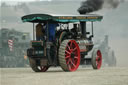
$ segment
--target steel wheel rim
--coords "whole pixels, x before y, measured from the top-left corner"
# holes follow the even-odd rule
[[[77,70],[78,66],[79,68],[80,60],[80,50],[78,44],[74,41],[76,40],[70,40],[67,44],[65,50],[65,58],[67,66],[69,70],[69,71],[73,71]]]
[[[100,50],[98,50],[96,56],[96,63],[97,69],[100,69],[102,64],[102,56]]]

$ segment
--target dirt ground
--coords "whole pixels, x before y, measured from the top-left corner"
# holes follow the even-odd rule
[[[56,67],[58,68],[50,68],[47,72],[43,73],[36,73],[31,70],[31,68],[0,68],[1,71],[0,76],[0,85],[128,85],[128,66],[127,68],[123,67],[119,68],[121,67],[107,68],[103,68],[99,70],[94,70],[91,68],[84,68],[80,67],[77,71],[73,72],[64,72],[60,69],[62,68]]]

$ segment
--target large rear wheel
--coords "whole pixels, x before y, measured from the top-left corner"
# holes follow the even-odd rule
[[[95,69],[100,69],[102,64],[102,55],[100,50],[96,49],[94,49],[92,53],[92,62],[91,60],[92,64],[92,67]]]
[[[75,40],[64,40],[61,44],[59,50],[59,61],[61,68],[65,71],[76,71],[79,66],[80,62],[80,50],[78,45]]]
[[[37,61],[34,59],[29,57],[29,62],[31,67],[33,71],[38,72],[46,72],[48,70],[49,66],[39,66],[37,65]]]

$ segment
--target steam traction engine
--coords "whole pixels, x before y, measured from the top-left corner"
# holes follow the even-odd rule
[[[50,66],[61,66],[61,68],[65,71],[76,71],[80,64],[84,64],[85,61],[89,63],[87,64],[92,64],[92,67],[95,69],[100,69],[102,62],[102,55],[100,50],[96,48],[94,50],[93,48],[94,44],[93,46],[92,38],[94,37],[93,32],[93,22],[97,21],[101,21],[103,17],[98,15],[58,15],[40,14],[30,14],[32,15],[27,15],[22,17],[22,21],[25,22],[29,22],[33,23],[33,39],[31,42],[31,49],[30,47],[27,51],[27,55],[29,58],[29,62],[32,69],[36,72],[43,72],[47,71]],[[35,40],[35,35],[34,28],[36,23],[42,23],[45,28],[45,35],[44,35],[42,40],[39,41]],[[86,23],[91,23],[90,26],[91,24],[92,33],[86,31]],[[86,58],[86,54],[93,49],[92,55],[90,58]],[[55,28],[54,26],[51,28],[50,24],[54,25],[57,24]],[[51,35],[52,33],[52,37]]]

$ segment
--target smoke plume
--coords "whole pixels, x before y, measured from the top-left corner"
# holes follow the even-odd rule
[[[82,14],[90,13],[91,12],[96,11],[102,8],[102,6],[104,2],[103,0],[88,0],[83,2],[82,2],[81,6],[78,10],[79,13]]]
[[[77,11],[81,14],[84,14],[89,13],[95,11],[97,11],[103,8],[104,5],[107,5],[111,7],[112,8],[117,8],[120,2],[125,1],[123,0],[87,0],[83,2],[82,1],[80,8],[79,7]]]

